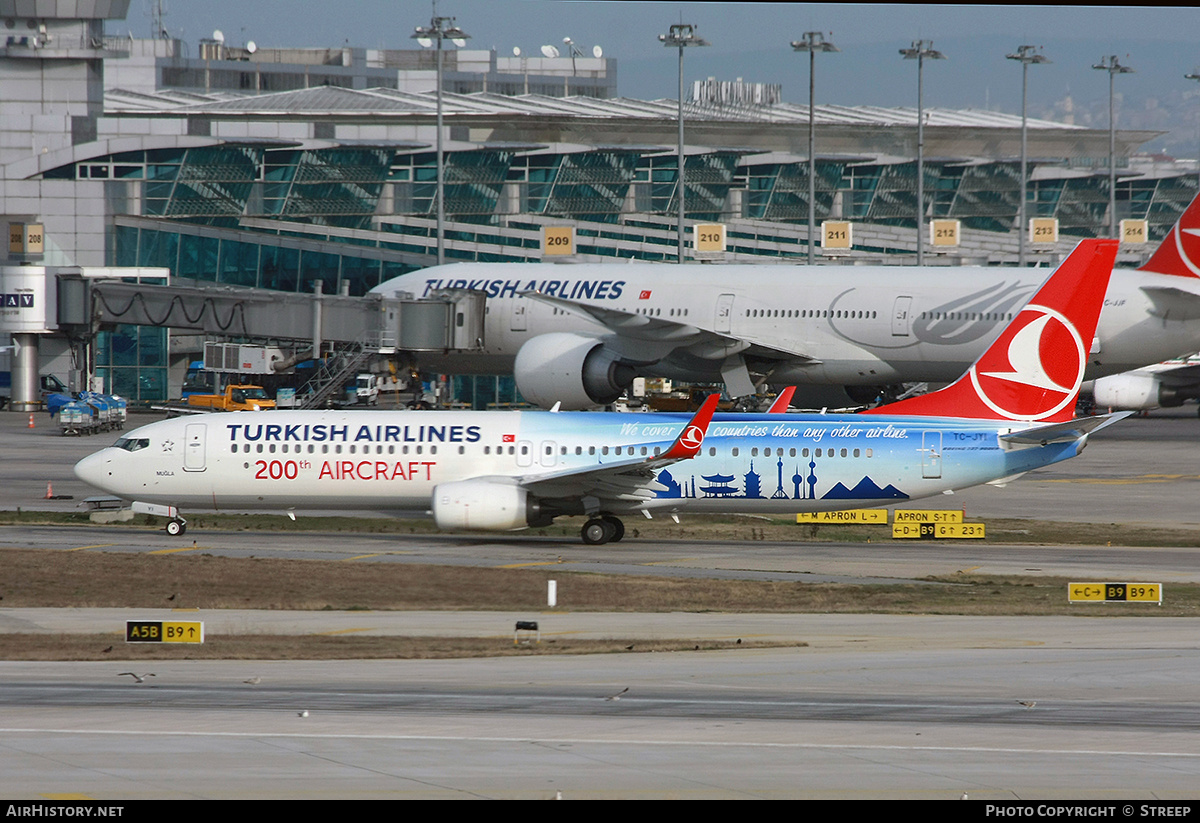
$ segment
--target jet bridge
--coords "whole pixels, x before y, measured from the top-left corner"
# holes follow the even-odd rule
[[[9,266],[0,268],[0,285],[13,294],[14,307],[0,314],[0,331],[19,335],[18,351],[31,352],[29,334],[59,334],[75,341],[89,340],[101,326],[115,324],[148,325],[227,339],[289,341],[311,345],[314,351],[355,351],[387,356],[416,351],[479,351],[484,345],[485,292],[460,290],[437,292],[425,298],[389,298],[374,294],[358,297],[324,294],[319,287],[312,293],[290,293],[170,278],[167,269],[142,268]],[[14,357],[14,408],[32,410],[41,404],[37,393],[38,367],[36,356]],[[165,285],[130,282],[140,279],[169,280]]]

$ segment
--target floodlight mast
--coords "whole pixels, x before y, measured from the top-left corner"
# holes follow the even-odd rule
[[[659,39],[665,46],[678,48],[678,158],[677,181],[678,211],[677,242],[678,240],[677,262],[681,264],[685,261],[684,246],[684,229],[686,195],[685,176],[683,99],[683,59],[684,49],[689,46],[707,46],[711,44],[696,34],[694,24],[671,24],[668,35],[659,35]]]
[[[1115,55],[1103,57],[1099,64],[1091,66],[1097,70],[1106,70],[1109,74],[1109,171],[1110,183],[1109,214],[1110,234],[1112,238],[1119,239],[1117,232],[1115,187],[1116,180],[1115,167],[1115,121],[1114,98],[1114,75],[1135,72],[1131,67],[1121,65]]]
[[[924,240],[925,218],[923,169],[924,159],[923,77],[923,63],[925,59],[945,59],[945,55],[933,49],[931,41],[918,40],[913,42],[912,47],[898,51],[906,59],[916,59],[918,63],[918,89],[917,160],[917,265],[924,265]]]
[[[1200,67],[1197,67],[1192,73],[1185,75],[1185,79],[1200,81]],[[1197,155],[1198,175],[1198,185],[1200,185],[1200,154]]]
[[[813,266],[815,253],[815,144],[814,109],[815,69],[815,53],[820,52],[836,52],[841,51],[826,39],[823,32],[805,32],[802,40],[790,42],[792,47],[796,52],[808,52],[810,56],[809,111],[809,122],[808,219],[808,264]]]
[[[436,87],[436,224],[437,264],[441,265],[445,263],[444,230],[445,217],[444,196],[443,119],[443,41],[448,39],[452,41],[467,40],[470,36],[455,25],[455,18],[434,16],[429,27],[416,26],[412,39],[435,41],[437,50]]]
[[[1021,142],[1020,193],[1018,220],[1019,253],[1017,262],[1021,266],[1025,266],[1027,261],[1027,161],[1027,89],[1028,67],[1032,64],[1045,64],[1053,62],[1040,53],[1041,47],[1029,45],[1020,45],[1015,53],[1006,55],[1008,59],[1022,62],[1022,119]]]

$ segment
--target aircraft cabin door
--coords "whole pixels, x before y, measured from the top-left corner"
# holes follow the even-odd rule
[[[527,321],[526,312],[529,304],[528,300],[514,296],[512,299],[512,309],[510,317],[510,331],[527,331]]]
[[[922,477],[933,479],[942,477],[942,431],[923,431],[922,436]]]
[[[718,298],[715,317],[715,331],[719,333],[730,333],[731,329],[732,308],[735,297],[733,294],[721,294]]]
[[[206,431],[207,427],[205,423],[191,423],[186,426],[185,432],[184,471],[204,471],[206,467]]]
[[[892,317],[892,335],[902,337],[910,336],[911,320],[911,306],[913,298],[910,296],[900,296],[895,299]]]

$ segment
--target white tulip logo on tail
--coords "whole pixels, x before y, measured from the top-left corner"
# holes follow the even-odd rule
[[[704,436],[704,430],[698,426],[692,425],[679,437],[679,444],[690,450],[698,448],[703,443]]]
[[[1015,420],[1040,420],[1053,416],[1073,401],[1082,382],[1086,363],[1086,349],[1079,333],[1071,322],[1060,312],[1039,305],[1028,305],[1005,331],[990,350],[970,371],[971,380],[981,401],[999,416]]]

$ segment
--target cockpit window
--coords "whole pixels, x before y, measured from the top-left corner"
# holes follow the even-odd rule
[[[134,452],[149,447],[149,439],[145,438],[133,438],[123,437],[114,443],[113,447],[125,450],[130,452]]]

